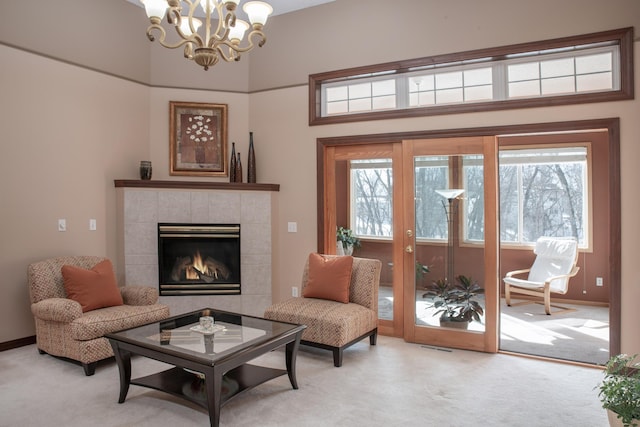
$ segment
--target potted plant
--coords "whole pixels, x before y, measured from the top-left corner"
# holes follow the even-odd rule
[[[417,286],[422,283],[425,277],[426,273],[430,272],[429,266],[427,265],[422,264],[421,262],[416,260],[415,262],[416,286]]]
[[[360,239],[355,236],[352,230],[344,227],[340,226],[337,230],[336,236],[338,245],[338,254],[351,255],[353,252],[354,248],[359,248],[361,243],[360,244]]]
[[[599,397],[602,403],[603,408],[607,409],[610,426],[636,426],[640,425],[640,363],[634,362],[638,355],[632,355],[620,354],[610,358],[605,367],[604,378],[598,387],[599,391]]]
[[[485,291],[470,277],[461,275],[456,278],[457,283],[454,285],[443,279],[438,280],[433,282],[423,297],[434,297],[433,306],[436,310],[433,315],[440,315],[440,325],[443,326],[466,329],[473,320],[480,321],[480,316],[484,314],[481,304],[475,299],[476,295],[483,293]]]

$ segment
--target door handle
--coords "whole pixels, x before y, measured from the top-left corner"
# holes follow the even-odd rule
[[[405,248],[405,252],[409,253],[413,253],[413,249],[411,245],[409,245]]]

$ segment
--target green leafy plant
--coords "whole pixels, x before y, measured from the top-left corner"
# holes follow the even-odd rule
[[[352,246],[355,248],[359,248],[361,244],[360,239],[354,235],[353,230],[340,226],[337,230],[336,237],[338,242],[342,242],[343,248],[346,250],[348,246]]]
[[[632,355],[620,354],[610,358],[606,365],[604,373],[605,375],[603,380],[598,387],[599,391],[599,397],[602,403],[604,409],[608,409],[615,413],[622,422],[625,427],[630,426],[638,426],[638,420],[640,420],[640,363],[634,362],[638,355]]]
[[[424,280],[425,274],[430,272],[429,266],[423,264],[418,261],[415,262],[415,266],[416,284],[420,283]]]
[[[458,282],[454,285],[443,279],[436,280],[432,283],[423,297],[434,297],[433,306],[436,310],[433,315],[440,315],[443,320],[458,322],[464,322],[481,321],[480,316],[484,314],[483,308],[475,297],[485,291],[470,277],[461,275],[456,278]]]

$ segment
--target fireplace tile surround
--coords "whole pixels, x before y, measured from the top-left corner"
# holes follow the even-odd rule
[[[116,180],[118,234],[119,274],[125,285],[143,285],[158,286],[157,223],[239,223],[241,227],[241,269],[242,295],[220,295],[168,296],[160,297],[160,302],[168,305],[172,315],[189,312],[202,307],[212,307],[251,315],[262,316],[265,310],[272,302],[272,222],[278,185],[252,186],[226,185],[205,183],[166,181],[164,186],[162,182],[120,181]]]

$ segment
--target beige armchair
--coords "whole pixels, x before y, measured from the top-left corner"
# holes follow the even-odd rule
[[[268,319],[298,324],[303,324],[307,326],[302,336],[301,344],[333,351],[334,366],[341,367],[344,349],[369,336],[370,345],[375,345],[377,337],[378,303],[378,291],[381,267],[381,261],[373,259],[354,258],[348,292],[348,303],[318,298],[296,297],[274,304],[265,311],[264,317]],[[307,260],[302,277],[302,295],[309,281],[309,260]],[[321,255],[326,258],[336,257],[332,255]]]
[[[84,312],[79,302],[67,298],[61,272],[62,266],[69,265],[85,269],[91,269],[106,258],[92,256],[71,256],[54,258],[28,265],[28,280],[31,308],[35,320],[37,348],[41,354],[47,354],[75,360],[81,363],[87,376],[94,374],[97,361],[112,357],[113,351],[105,334],[161,320],[170,316],[168,306],[158,303],[158,293],[156,289],[144,286],[127,286],[119,288],[124,304],[92,310]]]

